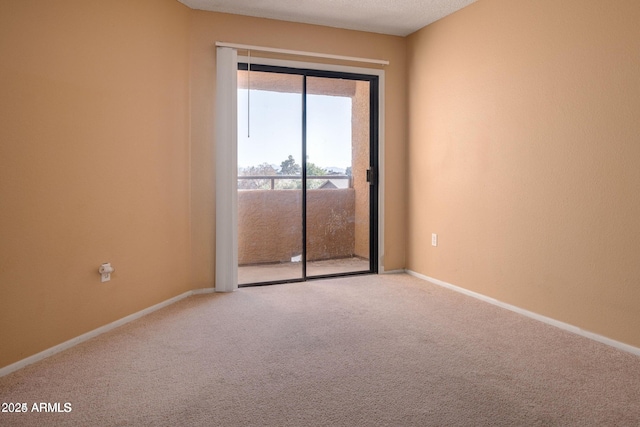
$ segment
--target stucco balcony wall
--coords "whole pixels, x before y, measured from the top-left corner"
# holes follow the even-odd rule
[[[238,265],[246,265],[266,263],[287,262],[302,253],[302,221],[301,216],[302,192],[297,190],[252,190],[238,192]],[[316,189],[307,191],[307,259],[311,261],[354,256],[355,250],[355,192],[353,188],[347,189]]]

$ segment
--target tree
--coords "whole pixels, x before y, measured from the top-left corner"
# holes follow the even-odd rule
[[[275,189],[302,189],[301,172],[301,166],[295,160],[291,154],[280,165],[280,170],[276,171],[274,167],[267,163],[263,163],[257,166],[252,166],[244,168],[239,168],[238,173],[239,177],[245,177],[272,176],[276,175],[287,176],[293,176],[296,178],[288,179],[275,179],[274,184]],[[238,189],[249,190],[270,189],[272,179],[261,179],[257,178],[251,179],[241,179],[238,180]],[[306,163],[307,176],[323,176],[328,174],[327,170],[318,166],[311,162]],[[320,179],[310,179],[307,183],[307,189],[315,189],[322,185],[324,181]]]
[[[296,162],[292,155],[289,155],[287,159],[282,162],[281,165],[279,175],[299,175],[301,171],[301,167]]]
[[[244,168],[240,168],[238,172],[238,176],[271,176],[276,175],[276,171],[273,166],[265,162],[257,166],[252,166]],[[271,189],[271,180],[267,179],[238,179],[238,189],[252,190],[259,189]]]
[[[307,173],[307,177],[314,176],[322,176],[327,175],[327,170],[318,166],[311,162],[307,162],[306,165]],[[307,189],[315,189],[321,186],[325,181],[318,179],[308,179],[307,184]]]
[[[307,172],[307,176],[322,176],[327,174],[327,170],[323,168],[318,166],[311,162],[307,162],[306,167]]]

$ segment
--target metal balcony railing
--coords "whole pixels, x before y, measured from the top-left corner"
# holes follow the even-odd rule
[[[237,176],[238,180],[270,180],[270,189],[273,190],[275,189],[275,184],[276,180],[300,180],[302,179],[301,175],[253,175],[249,176]],[[323,180],[327,181],[340,180],[347,180],[347,188],[352,188],[352,177],[348,175],[308,175],[306,180]]]

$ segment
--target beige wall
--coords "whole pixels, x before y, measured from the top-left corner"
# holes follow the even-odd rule
[[[386,68],[386,137],[385,168],[386,173],[385,234],[385,269],[398,269],[404,266],[405,231],[404,216],[405,192],[405,141],[406,129],[405,38],[271,20],[200,11],[193,11],[191,25],[191,92],[192,194],[192,284],[194,288],[209,287],[213,286],[215,273],[214,265],[215,253],[214,160],[215,42],[220,41],[353,56],[386,59],[391,62]],[[308,61],[308,58],[294,58]]]
[[[36,1],[0,1],[0,368],[188,290],[189,286],[189,58],[189,9],[174,0],[118,0],[100,2],[80,0]],[[110,282],[101,284],[97,270],[102,262],[111,262],[116,270]]]
[[[215,252],[214,163],[215,41],[225,41],[391,60],[386,70],[385,233],[385,269],[407,268],[639,347],[640,263],[639,129],[640,103],[640,7],[635,0],[619,0],[614,4],[597,0],[482,0],[406,38],[191,10],[174,0],[115,0],[106,2],[26,0],[0,3],[0,368],[185,291],[213,285]],[[117,268],[111,283],[100,284],[96,269],[107,260]],[[439,247],[430,247],[431,232],[439,233]]]
[[[410,113],[408,159],[409,176],[407,268],[635,346],[640,346],[640,147],[640,4],[635,0],[602,1],[598,0],[482,0],[416,33],[408,38],[409,109]],[[439,233],[439,247],[430,246],[431,232]]]
[[[115,0],[106,2],[26,0],[0,3],[0,166],[0,343],[0,368],[191,289],[214,286],[214,164],[215,40],[388,59],[392,63],[387,68],[387,200],[386,265],[390,268],[404,267],[404,229],[403,225],[406,97],[405,92],[405,42],[403,38],[190,10],[175,0]],[[111,282],[100,284],[97,268],[103,262],[111,262],[116,270]]]

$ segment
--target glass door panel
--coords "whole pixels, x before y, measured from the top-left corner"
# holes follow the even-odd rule
[[[303,237],[302,210],[303,203],[302,178],[302,117],[303,75],[238,70],[238,281],[239,285],[251,283],[294,281],[303,279],[302,248]]]
[[[367,172],[370,167],[370,81],[308,76],[306,83],[306,214],[306,274],[308,277],[370,271],[370,185],[367,181]]]

